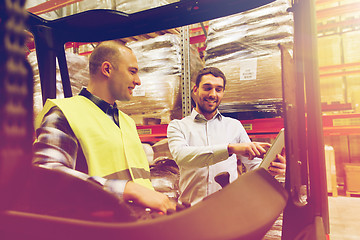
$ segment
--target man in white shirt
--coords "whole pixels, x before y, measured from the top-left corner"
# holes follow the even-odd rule
[[[230,173],[230,182],[234,181],[238,177],[237,166],[237,159],[239,159],[249,171],[257,167],[270,145],[269,143],[251,142],[243,126],[238,120],[220,115],[218,108],[224,94],[226,79],[225,75],[219,69],[212,67],[201,69],[198,75],[193,90],[196,106],[190,115],[180,120],[174,120],[169,123],[167,132],[169,148],[171,153],[178,165],[180,170],[180,201],[190,203],[193,205],[199,202],[205,197],[221,189],[221,187],[214,179],[219,173],[226,172]],[[284,174],[286,165],[284,156],[278,155],[277,160],[272,163],[268,170],[273,175]]]

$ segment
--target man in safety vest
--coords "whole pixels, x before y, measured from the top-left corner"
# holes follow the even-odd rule
[[[144,206],[166,213],[168,209],[175,209],[175,203],[171,202],[167,196],[155,191],[150,181],[150,174],[149,165],[133,120],[128,115],[118,110],[115,100],[126,101],[130,100],[134,87],[141,84],[138,74],[138,67],[137,60],[131,49],[116,41],[107,41],[99,44],[91,54],[89,61],[90,80],[87,88],[83,88],[78,96],[62,99],[48,99],[41,113],[37,116],[35,124],[36,134],[36,140],[34,144],[34,164],[54,169],[59,169],[86,180],[90,179],[99,183],[107,190],[126,200],[130,200]]]

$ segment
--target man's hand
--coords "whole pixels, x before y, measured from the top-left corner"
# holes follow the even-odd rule
[[[176,208],[176,204],[170,200],[167,196],[161,193],[147,188],[134,182],[128,181],[125,187],[124,194],[124,200],[128,201],[131,200],[135,203],[143,206],[146,207],[166,213],[170,209],[175,210]]]
[[[274,176],[281,174],[284,174],[286,169],[286,161],[285,157],[279,154],[277,154],[277,158],[272,162],[271,161],[271,165],[268,170],[271,175]]]
[[[239,154],[247,157],[251,160],[256,157],[258,157],[262,158],[268,149],[270,148],[271,144],[263,142],[250,142],[248,143],[236,143],[230,144],[228,145],[228,149],[229,155],[235,154]]]

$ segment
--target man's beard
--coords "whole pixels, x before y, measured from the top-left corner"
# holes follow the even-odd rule
[[[218,104],[214,109],[209,110],[202,106],[206,105],[204,104],[202,105],[198,104],[198,107],[201,112],[204,113],[210,114],[215,112],[215,110],[216,112],[218,108]]]

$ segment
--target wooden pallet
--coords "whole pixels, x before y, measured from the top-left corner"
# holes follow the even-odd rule
[[[352,196],[356,197],[360,197],[360,191],[346,191],[346,196],[348,197],[352,197]]]

